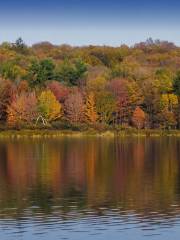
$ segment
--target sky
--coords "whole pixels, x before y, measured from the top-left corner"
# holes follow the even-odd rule
[[[8,41],[13,43],[18,37],[22,37],[25,42],[30,45],[42,41],[48,41],[58,45],[64,43],[77,46],[86,45],[107,45],[118,46],[122,44],[132,45],[138,42],[144,41],[149,38],[171,41],[180,46],[180,0],[102,0],[17,0],[0,0],[0,42]]]

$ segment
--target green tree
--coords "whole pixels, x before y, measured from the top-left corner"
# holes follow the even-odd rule
[[[46,81],[53,80],[55,76],[55,66],[52,60],[50,59],[43,59],[45,60],[38,61],[36,60],[32,61],[32,62],[29,68],[29,77],[30,85],[33,87],[40,86],[44,86]]]
[[[79,59],[74,62],[76,63],[71,63],[67,60],[64,61],[63,64],[61,64],[59,69],[58,70],[56,75],[56,79],[59,81],[61,81],[68,85],[73,86],[82,85],[84,81],[85,75],[85,74],[87,71],[87,67],[85,63],[81,60],[79,60]]]
[[[17,39],[15,43],[15,47],[19,50],[22,51],[26,49],[27,47],[22,38],[21,37]]]
[[[114,116],[116,109],[116,102],[114,96],[110,93],[106,91],[105,91],[98,93],[96,100],[96,109],[99,116],[99,121],[103,123],[109,124],[113,122],[114,120]]]
[[[8,79],[13,80],[13,81],[22,79],[25,75],[25,70],[23,69],[13,61],[6,61],[2,63],[0,67],[0,72],[1,76],[5,79]]]

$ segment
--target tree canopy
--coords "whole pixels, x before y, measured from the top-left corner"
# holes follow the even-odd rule
[[[180,48],[169,42],[149,39],[130,47],[123,45],[117,47],[103,46],[90,46],[74,47],[67,45],[56,45],[46,42],[35,44],[31,47],[27,46],[20,37],[15,43],[3,42],[0,47],[0,120],[6,123],[19,118],[15,113],[20,111],[19,117],[23,114],[27,114],[27,118],[23,115],[22,119],[31,119],[28,112],[30,102],[24,100],[27,96],[38,101],[32,100],[43,117],[49,123],[55,121],[59,121],[74,124],[99,125],[112,128],[117,126],[143,128],[141,127],[158,128],[180,128]],[[23,120],[24,124],[33,122],[35,121]],[[24,106],[20,105],[24,101]]]

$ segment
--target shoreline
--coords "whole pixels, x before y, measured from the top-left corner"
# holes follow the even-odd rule
[[[0,139],[7,138],[50,138],[71,137],[164,137],[162,136],[171,137],[180,137],[180,130],[151,130],[153,129],[145,130],[135,130],[137,129],[129,130],[125,130],[117,131],[109,130],[101,132],[95,131],[82,131],[62,130],[46,130],[42,129],[44,130],[8,130],[0,131]]]

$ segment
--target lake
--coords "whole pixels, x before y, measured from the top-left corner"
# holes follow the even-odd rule
[[[0,240],[18,239],[25,240],[49,239],[96,240],[113,239],[134,240],[151,239],[160,240],[179,239],[180,233],[180,138],[171,137],[139,138],[134,137],[118,138],[94,137],[63,137],[58,139],[20,140],[0,140]]]

